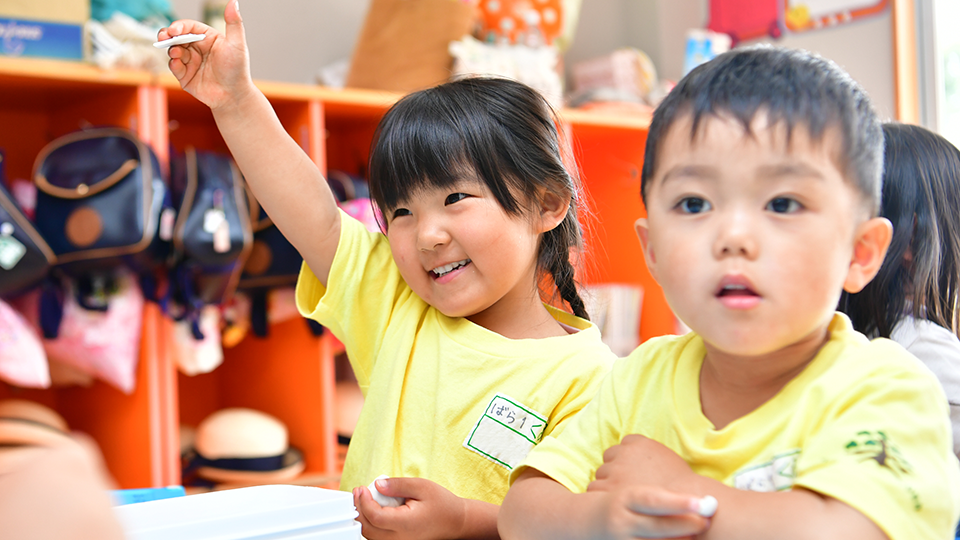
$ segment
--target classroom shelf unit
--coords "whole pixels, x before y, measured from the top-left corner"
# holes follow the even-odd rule
[[[190,377],[179,374],[172,358],[172,325],[154,305],[146,305],[136,388],[129,396],[99,381],[89,388],[23,389],[0,383],[0,399],[12,397],[35,400],[59,411],[72,428],[92,435],[103,452],[109,470],[120,488],[158,487],[180,483],[179,424],[195,424],[217,409],[234,406],[253,407],[278,417],[288,426],[291,444],[305,452],[307,476],[336,475],[336,437],[333,412],[334,358],[340,346],[333,336],[314,337],[302,321],[292,320],[272,326],[269,338],[246,337],[239,345],[226,349],[224,363],[209,374]],[[35,157],[45,144],[57,137],[86,126],[115,125],[131,129],[152,146],[166,167],[170,147],[180,150],[189,145],[208,150],[227,151],[209,110],[181,89],[172,76],[138,71],[104,70],[82,63],[0,57],[0,147],[5,152],[8,178],[30,178]],[[674,331],[674,318],[645,266],[632,223],[644,213],[639,194],[640,172],[649,118],[562,110],[561,118],[591,204],[587,227],[587,262],[581,279],[588,283],[615,282],[641,285],[645,289],[640,330],[642,339]],[[321,170],[336,169],[363,174],[376,122],[400,95],[368,90],[338,90],[306,85],[257,82],[276,110],[283,125]]]

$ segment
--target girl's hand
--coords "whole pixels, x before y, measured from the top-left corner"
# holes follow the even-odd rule
[[[415,538],[424,540],[459,537],[466,518],[466,505],[464,500],[432,481],[419,478],[391,478],[377,481],[377,490],[384,495],[406,498],[405,504],[398,507],[381,507],[373,498],[366,486],[353,489],[354,503],[360,515],[356,518],[362,525],[362,535],[368,540],[391,539],[411,539]]]
[[[206,38],[200,41],[170,47],[168,51],[170,70],[179,82],[182,88],[212,109],[238,103],[254,87],[249,72],[248,54],[243,26],[238,9],[238,1],[229,2],[225,10],[226,31],[225,35],[202,23],[190,20],[178,20],[158,32],[158,41],[187,33],[206,34]]]

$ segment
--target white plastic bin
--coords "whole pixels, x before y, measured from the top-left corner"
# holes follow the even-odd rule
[[[290,485],[263,485],[118,506],[114,510],[124,529],[129,540],[251,540],[255,539],[314,540],[360,540],[360,524],[353,520],[358,516],[350,493],[321,488]]]

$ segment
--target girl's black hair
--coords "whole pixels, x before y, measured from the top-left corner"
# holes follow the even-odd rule
[[[405,96],[386,112],[376,131],[370,157],[369,177],[371,197],[385,216],[421,189],[447,186],[474,174],[485,183],[507,214],[519,216],[534,207],[543,189],[570,201],[570,208],[561,224],[541,236],[537,262],[539,272],[550,274],[561,297],[578,317],[589,318],[577,289],[569,248],[582,249],[582,231],[577,217],[580,188],[577,178],[565,167],[555,112],[537,91],[519,82],[503,78],[471,77],[450,82]]]
[[[958,333],[958,283],[960,276],[960,151],[943,137],[919,126],[894,123],[883,124],[885,151],[881,214],[892,222],[894,231],[891,243],[877,276],[859,293],[842,295],[839,308],[848,314],[857,330],[871,336],[888,337],[896,324],[910,312],[916,319],[925,319]],[[909,251],[910,260],[904,257]]]

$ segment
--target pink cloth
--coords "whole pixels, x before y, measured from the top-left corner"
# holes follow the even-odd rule
[[[378,221],[379,212],[375,212],[369,198],[358,198],[349,200],[339,203],[340,208],[346,213],[362,222],[370,232],[380,232],[380,227]]]
[[[0,299],[0,379],[18,387],[33,388],[48,388],[51,383],[47,357],[38,334],[20,313],[4,301]]]

